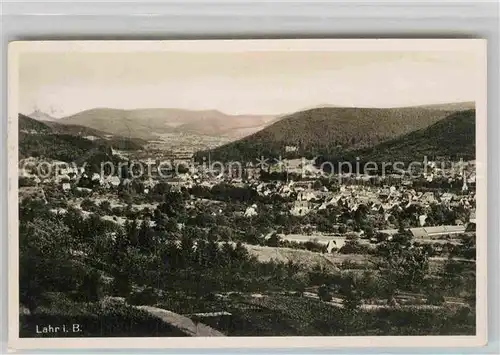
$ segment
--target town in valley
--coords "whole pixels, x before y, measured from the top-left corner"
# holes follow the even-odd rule
[[[109,54],[97,53],[31,53],[20,58],[20,107],[18,117],[19,299],[19,337],[345,336],[476,335],[476,207],[481,203],[476,194],[480,161],[476,157],[476,103],[470,86],[449,81],[451,77],[469,81],[466,52],[415,54],[411,52],[375,53],[289,52],[212,54],[182,53]],[[397,69],[414,74],[404,77]]]

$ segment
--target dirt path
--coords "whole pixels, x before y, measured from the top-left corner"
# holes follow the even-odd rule
[[[224,334],[204,324],[200,323],[195,323],[190,319],[186,317],[176,313],[170,311],[155,307],[149,306],[134,306],[138,309],[145,311],[154,316],[157,317],[170,324],[191,336],[206,337],[221,336],[225,336]]]

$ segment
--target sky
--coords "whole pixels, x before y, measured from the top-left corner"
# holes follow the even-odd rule
[[[465,101],[474,101],[477,94],[480,67],[474,52],[462,50],[440,51],[292,51],[206,52],[75,52],[22,52],[19,57],[19,112],[28,114],[37,109],[60,118],[91,108],[102,107],[127,109],[146,108],[181,108],[195,110],[215,109],[230,114],[281,114],[318,106],[329,105],[355,107],[394,107]]]

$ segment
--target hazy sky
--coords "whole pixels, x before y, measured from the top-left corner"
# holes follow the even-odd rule
[[[285,113],[319,105],[389,107],[475,100],[480,66],[472,51],[401,52],[304,52],[280,51],[273,52],[198,53],[166,52],[85,53],[69,52],[26,52],[19,55],[19,111],[28,114],[36,108],[58,117],[97,107],[132,109],[137,108],[183,108],[196,110],[215,109],[232,114],[248,113],[261,114]]]

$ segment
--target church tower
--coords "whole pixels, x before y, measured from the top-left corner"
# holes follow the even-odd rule
[[[463,181],[462,192],[464,192],[468,191],[467,179],[466,178],[465,173],[466,172],[462,171],[462,177]]]

